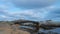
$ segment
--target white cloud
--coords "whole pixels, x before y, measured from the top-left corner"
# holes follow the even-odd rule
[[[26,10],[18,12],[14,12],[13,14],[10,14],[16,17],[17,15],[17,17],[21,17],[26,18],[28,16],[32,17],[33,18],[45,18],[45,17],[48,12],[49,11],[44,10],[40,10],[39,8],[39,12],[37,8],[37,10],[35,9],[31,9],[33,10]]]
[[[0,15],[0,18],[6,18],[8,17],[4,15]]]
[[[31,19],[31,20],[42,20],[46,18],[48,19],[47,16],[49,16],[52,17],[49,15],[51,11],[51,12],[57,9],[57,7],[53,5],[50,5],[55,2],[55,0],[12,0],[13,3],[16,4],[20,9],[21,7],[25,7],[25,8],[34,8],[34,9],[19,10],[19,11],[16,9],[17,11],[14,11],[14,9],[12,9],[12,7],[15,8],[12,6],[12,7],[9,5],[9,3],[8,4],[2,4],[2,5],[0,5],[0,15],[2,17],[2,20],[3,18],[6,18],[7,20],[12,20],[13,19],[14,20],[14,19],[29,19],[30,20]],[[9,9],[12,9],[10,12]],[[1,15],[2,13],[3,15]],[[43,8],[40,8],[43,7]],[[12,11],[13,10],[13,12]],[[12,5],[12,4],[11,4]],[[11,7],[11,8],[10,8]],[[59,9],[59,8],[58,8]]]
[[[30,20],[30,19],[33,20],[34,19],[34,20],[44,19],[48,13],[48,11],[44,9],[29,9],[29,10],[15,11],[15,12],[9,12],[8,10],[3,10],[3,11],[0,11],[2,13],[7,16],[2,16],[3,18],[6,17],[6,19],[8,20],[8,19],[12,20],[12,19],[27,19],[27,18],[31,18],[29,19]],[[32,18],[34,18],[32,19]]]

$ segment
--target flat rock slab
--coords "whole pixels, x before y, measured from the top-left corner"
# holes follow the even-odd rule
[[[11,31],[12,33],[12,29],[9,28],[11,27],[7,24],[1,24],[0,27],[0,34],[12,34]],[[20,33],[18,34],[31,34],[29,32],[21,30],[20,30],[16,32],[13,33],[16,34],[18,32]]]

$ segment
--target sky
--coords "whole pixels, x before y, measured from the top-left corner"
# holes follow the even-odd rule
[[[20,19],[33,20],[39,21],[44,20],[51,20],[60,21],[60,0],[0,0],[0,20],[13,20]]]

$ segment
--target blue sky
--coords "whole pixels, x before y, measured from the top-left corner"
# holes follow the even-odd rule
[[[20,19],[33,20],[39,20],[37,21],[44,20],[48,20],[52,19],[50,20],[60,21],[60,0],[0,0],[0,20],[11,20]]]

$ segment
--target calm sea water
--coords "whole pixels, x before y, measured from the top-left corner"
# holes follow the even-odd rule
[[[53,32],[59,33],[60,34],[60,28],[57,28],[49,30],[45,30],[41,28],[40,27],[39,33],[42,32],[46,33],[50,31]],[[23,28],[30,28],[34,30],[34,28],[30,27],[26,26],[28,27],[25,26],[20,27]]]
[[[50,31],[52,32],[59,33],[60,34],[60,28],[55,28],[57,29],[45,30],[42,29],[42,31],[40,28],[39,32],[43,32],[46,33]]]

